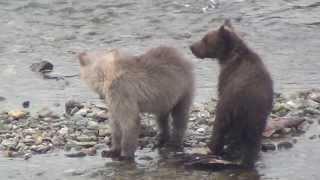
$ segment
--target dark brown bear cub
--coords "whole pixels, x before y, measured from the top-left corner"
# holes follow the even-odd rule
[[[206,34],[200,41],[193,44],[190,48],[193,54],[199,58],[216,58],[220,64],[221,70],[219,75],[218,90],[218,103],[216,109],[216,117],[209,147],[214,155],[224,155],[224,146],[232,141],[232,144],[236,144],[240,146],[241,156],[241,164],[249,168],[254,167],[254,164],[257,159],[259,154],[263,130],[265,129],[267,119],[271,111],[273,102],[273,83],[268,71],[259,56],[249,48],[239,36],[235,32],[230,22],[227,19],[224,24],[217,30],[212,31]]]

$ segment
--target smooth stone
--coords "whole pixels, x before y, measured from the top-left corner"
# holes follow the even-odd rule
[[[94,136],[90,136],[82,135],[80,137],[79,135],[76,139],[81,142],[96,141],[97,139],[98,138]]]
[[[96,145],[97,143],[93,141],[85,142],[74,141],[70,140],[69,143],[72,145],[84,147],[87,147],[88,148]]]

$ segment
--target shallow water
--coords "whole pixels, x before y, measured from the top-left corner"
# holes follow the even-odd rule
[[[268,67],[274,79],[276,91],[287,92],[318,87],[320,83],[319,71],[320,67],[320,40],[320,3],[315,0],[306,0],[302,1],[292,0],[266,1],[246,0],[220,0],[220,4],[215,8],[206,0],[179,0],[173,1],[165,0],[161,1],[145,0],[138,1],[130,0],[97,0],[93,1],[79,0],[0,0],[0,81],[1,85],[0,96],[5,97],[6,101],[0,101],[0,108],[20,107],[22,102],[26,100],[31,101],[31,108],[38,109],[44,106],[55,106],[62,111],[65,99],[74,99],[98,102],[98,98],[76,77],[63,80],[45,80],[30,70],[29,66],[33,63],[42,60],[48,60],[55,65],[54,74],[71,75],[78,74],[79,68],[75,53],[90,49],[121,47],[135,53],[140,53],[148,48],[162,44],[169,44],[178,48],[196,63],[197,85],[197,102],[205,101],[215,95],[216,81],[219,68],[215,62],[210,60],[200,61],[193,57],[188,49],[190,44],[201,37],[208,29],[215,28],[222,23],[224,18],[231,18],[239,32],[252,48],[259,53]],[[263,168],[259,168],[259,174],[263,174],[262,179],[320,179],[320,175],[314,174],[320,162],[318,157],[319,151],[319,138],[312,142],[306,139],[297,144],[292,150],[264,155],[262,159]],[[38,179],[34,174],[39,170],[44,169],[47,179],[68,179],[63,174],[64,166],[68,165],[72,168],[80,168],[86,163],[85,169],[103,168],[104,161],[97,157],[74,160],[67,160],[62,156],[47,156],[35,156],[29,161],[0,159],[0,175],[13,179]],[[166,179],[184,178],[219,179],[235,178],[228,173],[213,174],[206,172],[187,172],[163,168],[151,170],[143,168],[133,172],[138,174],[139,178],[160,177],[164,174]]]

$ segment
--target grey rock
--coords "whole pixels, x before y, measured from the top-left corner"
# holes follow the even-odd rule
[[[26,153],[24,156],[24,160],[27,160],[31,158],[32,156],[32,154],[30,153]]]
[[[292,143],[287,141],[283,141],[283,142],[278,143],[277,147],[279,148],[277,149],[288,149],[293,147],[293,144]]]
[[[40,73],[50,72],[52,71],[54,66],[53,65],[53,64],[48,61],[40,61],[42,62],[34,63],[30,66],[31,70],[31,71],[36,72],[42,72]]]
[[[96,141],[97,139],[98,138],[94,136],[90,136],[82,135],[80,136],[79,137],[78,135],[77,140],[81,142]]]
[[[66,114],[71,115],[72,115],[82,108],[83,108],[83,105],[79,102],[74,100],[70,100],[66,102],[65,105],[65,110]]]
[[[52,148],[48,145],[40,144],[42,145],[35,146],[37,145],[32,146],[31,149],[32,151],[37,153],[42,154],[47,152]]]
[[[88,130],[89,129],[95,130],[98,129],[99,125],[97,122],[93,121],[88,121],[87,126]]]
[[[22,104],[23,108],[29,108],[30,104],[30,101],[24,101]]]
[[[100,137],[109,136],[111,135],[111,130],[110,126],[106,125],[102,126],[104,127],[99,128],[98,133],[98,134]]]
[[[318,103],[320,103],[320,92],[318,91],[316,92],[311,92],[313,93],[309,94],[309,98],[314,101]]]
[[[1,146],[2,144],[5,148],[10,149],[15,149],[18,143],[19,142],[15,139],[5,139],[1,142]]]
[[[86,153],[81,151],[77,152],[66,153],[65,156],[71,158],[75,158],[82,157],[86,156]]]

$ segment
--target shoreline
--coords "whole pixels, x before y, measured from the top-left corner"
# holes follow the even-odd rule
[[[18,157],[28,159],[37,154],[44,154],[64,149],[66,157],[100,156],[97,152],[111,143],[108,110],[104,105],[100,105],[87,103],[82,103],[72,100],[65,103],[65,112],[60,114],[49,109],[45,108],[35,113],[28,112],[27,109],[6,111],[0,113],[0,155],[9,158]],[[312,126],[319,126],[320,121],[318,117],[320,114],[320,89],[314,89],[310,90],[296,92],[291,95],[279,94],[275,94],[274,107],[265,132],[262,147],[262,151],[271,151],[292,148],[295,143],[299,143],[299,137],[307,131]],[[200,153],[204,154],[208,152],[206,144],[209,140],[214,119],[214,108],[217,101],[213,99],[208,102],[200,104],[194,104],[190,113],[189,122],[184,145],[185,149],[190,153]],[[157,131],[156,124],[152,115],[145,114],[141,116],[142,118],[142,128],[139,140],[139,149],[154,147]],[[309,137],[310,139],[315,138],[320,138],[320,134],[314,134]]]

